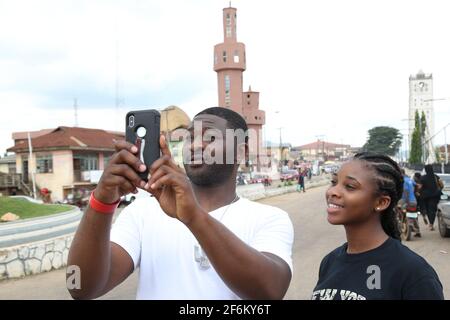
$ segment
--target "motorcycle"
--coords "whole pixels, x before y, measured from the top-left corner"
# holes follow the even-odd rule
[[[399,226],[401,233],[401,237],[403,241],[410,241],[411,239],[412,233],[415,233],[415,237],[421,237],[421,235],[418,221],[420,213],[417,209],[417,206],[410,206],[406,205],[398,204],[396,208],[397,208],[397,215]]]

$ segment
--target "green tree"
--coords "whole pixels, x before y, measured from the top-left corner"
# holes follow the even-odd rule
[[[422,111],[420,122],[421,138],[421,142],[423,157],[423,159],[427,159],[429,155],[428,153],[428,149],[424,147],[425,141],[426,143],[425,135],[427,124],[426,117],[424,111]]]
[[[415,116],[415,126],[412,135],[411,140],[410,153],[410,157],[409,162],[412,164],[421,164],[422,162],[422,144],[423,138],[422,140],[424,130],[422,129],[421,120],[419,116],[419,112],[416,109]]]
[[[370,152],[374,152],[388,155],[393,156],[397,153],[400,147],[402,139],[402,136],[398,129],[391,127],[383,126],[379,126],[373,128],[368,131],[369,136],[367,141],[365,145],[363,146],[363,150]]]

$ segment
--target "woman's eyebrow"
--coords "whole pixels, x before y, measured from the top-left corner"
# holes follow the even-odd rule
[[[355,178],[351,176],[346,176],[346,178],[347,178],[354,181],[359,184],[360,184],[358,180]]]

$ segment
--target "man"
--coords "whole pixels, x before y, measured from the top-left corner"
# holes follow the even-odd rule
[[[402,207],[402,209],[411,210],[414,208],[416,209],[414,209],[417,213],[417,200],[414,193],[416,184],[414,180],[409,177],[404,169],[401,169],[402,174],[404,179],[403,188],[403,192],[402,199],[400,200]],[[420,227],[418,223],[418,219],[415,219],[414,222],[415,233],[415,237],[421,237],[420,228]]]
[[[126,279],[136,268],[140,267],[137,299],[281,299],[285,295],[292,276],[291,252],[293,240],[292,224],[287,214],[280,209],[238,198],[236,194],[236,177],[239,163],[247,153],[247,143],[236,143],[235,139],[227,140],[220,151],[224,155],[233,151],[232,164],[220,163],[206,164],[206,152],[213,143],[225,142],[223,138],[230,129],[247,131],[245,120],[238,114],[226,108],[209,108],[196,115],[189,131],[192,137],[194,132],[194,123],[202,123],[201,135],[212,129],[219,133],[208,141],[201,139],[199,146],[195,139],[202,138],[198,133],[189,146],[191,163],[184,164],[187,175],[174,163],[164,137],[159,138],[163,156],[151,165],[148,183],[143,182],[136,172],[145,170],[145,166],[135,155],[138,151],[136,147],[123,141],[116,143],[116,154],[112,157],[99,182],[74,238],[69,255],[68,265],[77,265],[81,270],[81,288],[68,290],[75,299],[91,299],[105,294]],[[101,214],[109,204],[114,204],[122,195],[136,191],[137,187],[145,189],[155,197],[139,198],[122,211],[110,233],[112,214]]]

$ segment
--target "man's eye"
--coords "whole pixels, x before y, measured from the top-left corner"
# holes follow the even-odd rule
[[[346,187],[348,189],[353,190],[356,188],[354,186],[347,184]]]
[[[333,180],[331,180],[331,185],[335,186],[337,183],[337,181]]]

